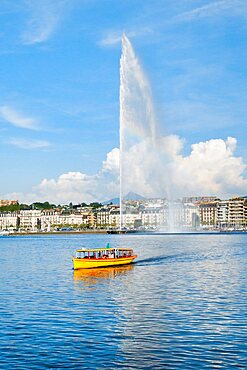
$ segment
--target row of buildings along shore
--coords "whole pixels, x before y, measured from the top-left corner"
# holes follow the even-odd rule
[[[238,230],[247,231],[247,197],[236,197],[225,200],[218,199],[217,197],[206,197],[187,197],[177,201],[169,202],[165,199],[159,198],[152,199],[130,200],[125,200],[122,209],[121,226],[129,229],[144,230],[181,231],[206,230],[223,230],[227,231]],[[25,232],[70,230],[101,229],[114,229],[120,227],[120,209],[119,205],[110,204],[106,205],[100,205],[96,208],[79,204],[69,207],[65,207],[46,209],[33,209],[13,211],[0,211],[0,230]],[[16,201],[0,200],[0,208],[19,203]]]

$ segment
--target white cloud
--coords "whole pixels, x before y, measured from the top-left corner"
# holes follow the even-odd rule
[[[226,140],[220,139],[212,139],[204,142],[196,143],[191,146],[191,152],[187,156],[182,155],[183,140],[174,135],[160,138],[155,150],[150,140],[143,141],[133,146],[130,151],[123,156],[124,163],[123,168],[123,183],[125,193],[132,191],[148,197],[161,196],[171,198],[193,195],[216,195],[223,199],[236,195],[246,195],[247,180],[244,176],[246,165],[241,157],[235,155],[237,140],[230,137]],[[90,175],[80,172],[69,172],[61,175],[55,179],[44,179],[37,186],[33,187],[32,192],[24,194],[7,194],[6,197],[17,198],[22,202],[43,201],[47,200],[56,203],[103,201],[119,195],[119,149],[114,148],[103,162],[101,170],[96,175]]]
[[[116,45],[121,43],[122,33],[120,32],[111,32],[105,37],[101,40],[100,40],[99,44],[102,46],[111,46]]]
[[[189,21],[195,19],[217,15],[222,12],[230,9],[230,10],[234,12],[234,13],[239,11],[242,7],[246,8],[246,4],[245,0],[221,0],[219,1],[215,1],[197,8],[191,10],[186,12],[182,13],[174,18],[174,20],[181,21]]]
[[[243,176],[246,166],[241,157],[235,156],[235,152],[237,143],[237,139],[229,137],[227,140],[217,139],[212,139],[208,141],[195,144],[192,145],[192,149],[189,155],[184,157],[179,154],[175,157],[171,167],[172,177],[172,183],[174,184],[175,190],[179,195],[188,194],[214,194],[225,197],[231,196],[235,194],[245,194],[247,187],[247,180]]]
[[[173,135],[161,138],[155,148],[149,139],[130,147],[132,148],[124,155],[123,173],[124,177],[124,193],[131,191],[150,197],[161,196],[172,198],[191,195],[217,195],[223,197],[230,197],[235,194],[245,194],[247,187],[247,179],[243,177],[246,166],[241,157],[235,156],[236,145],[237,143],[236,139],[231,137],[226,140],[220,139],[214,139],[204,142],[193,144],[191,148],[191,153],[187,156],[183,156],[181,152],[183,145],[183,140]]]
[[[80,172],[70,172],[62,174],[55,179],[43,179],[38,185],[33,187],[32,191],[28,193],[20,193],[4,194],[8,198],[18,199],[22,202],[30,203],[38,200],[43,201],[48,200],[58,204],[68,203],[72,201],[73,203],[98,201],[108,200],[110,195],[116,196],[118,195],[119,183],[118,172],[119,174],[119,149],[115,148],[107,154],[107,159],[102,163],[102,168],[96,175],[90,175]]]
[[[107,153],[107,158],[104,162],[103,160],[102,171],[103,172],[107,172],[115,174],[118,174],[119,170],[119,150],[118,148],[114,148],[111,152]]]
[[[22,149],[28,149],[26,150],[35,149],[44,149],[50,147],[51,144],[48,141],[42,140],[24,139],[22,138],[12,138],[7,142],[12,145],[13,145]]]
[[[95,198],[93,194],[96,183],[95,182],[95,176],[89,176],[80,172],[69,172],[59,176],[57,179],[44,179],[39,185],[34,188],[35,193],[38,194],[39,199],[51,199],[57,203],[66,203],[71,201],[76,203],[84,200],[88,202],[95,200]]]
[[[27,24],[27,29],[22,33],[21,38],[23,43],[28,45],[40,43],[47,41],[53,34],[57,28],[62,19],[64,15],[66,6],[70,2],[67,0],[26,0],[25,4],[29,13],[29,18]]]
[[[6,121],[12,125],[17,127],[34,130],[38,130],[39,128],[37,119],[23,116],[22,114],[18,112],[13,108],[9,106],[0,106],[0,116]]]

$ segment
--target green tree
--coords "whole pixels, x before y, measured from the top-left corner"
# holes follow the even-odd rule
[[[89,206],[93,208],[94,209],[96,209],[102,207],[102,204],[97,202],[92,202],[92,204],[91,202]]]
[[[20,206],[18,202],[17,204],[7,205],[9,206],[4,206],[0,207],[0,212],[15,212],[20,210]]]

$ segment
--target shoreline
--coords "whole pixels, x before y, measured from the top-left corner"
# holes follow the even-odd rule
[[[4,235],[0,235],[0,236],[4,237],[11,236],[23,236],[46,235],[78,235],[93,234],[95,235],[100,234],[104,235],[109,234],[106,230],[93,230],[73,231],[69,231],[63,230],[65,231],[54,231],[56,232],[51,231],[47,232],[47,231],[40,232],[42,231],[36,232],[12,232],[8,234]],[[134,235],[135,234],[144,235],[151,235],[155,236],[162,235],[226,235],[243,234],[247,235],[247,230],[241,230],[227,231],[223,230],[225,231],[205,231],[183,232],[174,232],[176,233],[168,232],[159,232],[141,231],[134,233]],[[124,234],[128,234],[133,235],[133,234],[133,233],[128,233],[128,232]]]
[[[107,231],[105,230],[86,230],[84,231],[67,231],[45,232],[14,232],[7,235],[5,236],[21,236],[40,235],[61,235],[63,234],[68,235],[74,234],[72,235],[79,234],[107,234]]]

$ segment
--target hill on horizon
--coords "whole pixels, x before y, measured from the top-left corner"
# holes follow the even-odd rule
[[[138,194],[133,192],[130,192],[124,196],[123,199],[124,200],[143,200],[146,198]],[[107,201],[102,202],[103,205],[111,204],[119,205],[120,203],[120,198],[118,197],[114,198],[113,198]]]

